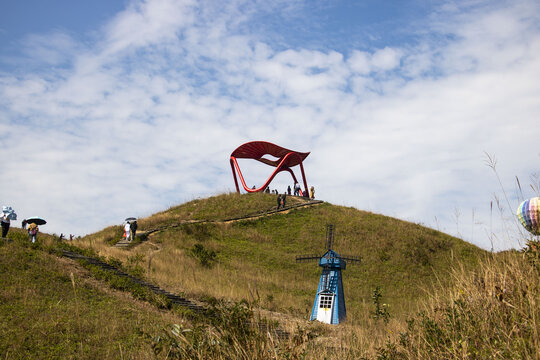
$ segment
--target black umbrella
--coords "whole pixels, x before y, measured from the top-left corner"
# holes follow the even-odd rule
[[[30,224],[31,223],[33,223],[37,225],[42,225],[46,224],[46,221],[43,219],[39,217],[31,217],[26,219],[26,222]]]
[[[133,217],[129,217],[124,220],[128,222],[131,221],[136,221],[137,219]]]

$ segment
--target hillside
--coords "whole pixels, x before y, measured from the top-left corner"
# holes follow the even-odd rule
[[[148,343],[144,341],[143,333],[154,334],[168,324],[179,322],[180,318],[173,313],[160,311],[148,303],[137,301],[126,293],[113,290],[91,277],[88,272],[79,265],[69,260],[60,258],[53,254],[49,254],[44,247],[54,245],[53,237],[45,234],[38,234],[39,244],[31,245],[28,241],[24,231],[15,228],[10,230],[10,241],[0,240],[0,355],[2,359],[90,359],[153,358],[153,353]]]
[[[23,230],[14,228],[0,244],[0,358],[7,359],[231,359],[438,359],[540,359],[540,251],[540,243],[530,239],[524,252],[487,253],[467,243],[431,229],[379,215],[325,203],[306,203],[301,199],[290,199],[293,207],[276,213],[272,194],[226,194],[206,199],[197,199],[140,220],[142,236],[127,249],[113,246],[121,239],[122,227],[114,226],[72,242],[59,242],[56,236],[39,234],[37,244],[30,244]],[[349,266],[343,273],[348,315],[347,321],[337,326],[306,321],[321,273],[316,263],[295,263],[295,254],[323,253],[326,223],[336,224],[335,249],[338,253],[362,256],[362,264]],[[189,310],[182,304],[168,302],[161,293],[139,285],[137,278],[144,278],[149,282],[203,304],[204,310]],[[74,251],[87,260],[65,259],[66,252]],[[381,288],[382,299],[373,300],[375,287]],[[88,260],[96,260],[104,266],[101,270]],[[125,269],[130,275],[109,269]]]
[[[255,301],[263,308],[305,318],[311,310],[320,273],[317,263],[295,263],[296,254],[324,254],[326,224],[333,223],[336,227],[334,249],[337,253],[361,256],[362,264],[348,266],[344,273],[344,284],[349,323],[366,323],[373,306],[371,297],[375,288],[380,287],[383,296],[382,301],[388,304],[391,316],[403,319],[417,311],[417,301],[423,298],[433,284],[448,282],[450,268],[456,260],[473,267],[485,251],[454,237],[419,225],[372,213],[326,203],[297,208],[265,216],[255,216],[275,208],[275,194],[243,194],[228,194],[194,200],[139,220],[139,232],[163,229],[151,233],[146,241],[126,250],[110,246],[121,239],[122,230],[120,226],[105,229],[75,242],[77,246],[90,247],[105,257],[114,257],[131,266],[136,266],[149,279],[164,288],[194,298],[212,297],[226,299]],[[251,215],[255,217],[231,222],[226,220]],[[289,204],[298,204],[301,200],[289,196]]]

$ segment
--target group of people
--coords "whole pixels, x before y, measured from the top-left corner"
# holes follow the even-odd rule
[[[134,240],[135,238],[138,225],[136,220],[130,220],[125,222],[124,227],[124,233],[123,237],[130,242]]]
[[[3,206],[2,211],[0,218],[1,227],[2,231],[2,238],[6,238],[9,231],[10,226],[12,220],[17,220],[17,216],[11,207]],[[30,219],[23,219],[21,225],[22,229],[26,229],[28,233],[29,239],[32,243],[36,242],[39,229],[38,225]],[[124,225],[124,237],[129,241],[133,241],[135,238],[138,225],[136,219],[132,218],[134,220],[127,219]],[[64,236],[62,232],[59,238],[61,242],[64,238]],[[73,241],[74,235],[70,234],[69,239]]]
[[[299,183],[295,182],[294,187],[294,196],[300,196],[309,198],[314,199],[315,193],[314,185],[310,187],[310,194],[306,192],[302,192],[301,187]],[[270,190],[269,186],[263,191],[266,193],[279,194],[278,190],[274,189],[275,190]],[[285,194],[292,195],[292,190],[290,185],[289,185]],[[257,187],[253,186],[252,188],[253,190]]]
[[[310,189],[311,194],[309,194],[306,192],[302,192],[300,184],[296,182],[294,185],[294,196],[298,196],[309,197],[314,200],[315,192],[314,186],[311,186]],[[291,194],[291,187],[289,186],[288,185],[287,192],[290,196]]]
[[[1,225],[2,231],[2,238],[6,238],[11,224],[11,220],[17,220],[17,216],[15,212],[11,207],[7,206],[2,206],[2,214],[0,218]],[[37,224],[33,222],[29,222],[25,219],[23,219],[21,225],[23,229],[27,229],[29,239],[32,243],[36,243],[37,235],[39,229]]]
[[[315,195],[315,191],[314,186],[310,186],[310,195],[306,192],[302,193],[299,183],[295,183],[294,186],[294,196],[300,196],[307,197],[313,199]],[[281,208],[285,208],[286,204],[286,200],[287,194],[291,196],[291,186],[289,185],[286,192],[283,194],[278,194],[276,189],[275,192],[278,195],[277,200],[277,207],[278,211]],[[273,190],[272,193],[274,193],[274,192]],[[270,191],[265,191],[268,192]]]

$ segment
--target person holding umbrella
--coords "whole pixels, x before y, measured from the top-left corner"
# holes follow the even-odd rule
[[[131,241],[130,231],[131,227],[129,222],[127,220],[124,225],[124,232],[125,230],[124,236],[127,241]]]
[[[131,238],[132,241],[135,240],[136,234],[137,229],[138,225],[136,220],[132,220],[130,224]]]
[[[29,240],[33,243],[35,243],[37,239],[37,234],[39,230],[38,225],[42,225],[47,224],[45,220],[39,217],[32,217],[27,219],[26,220],[27,224],[29,224],[28,227],[27,231],[28,229]]]
[[[137,219],[134,217],[129,217],[125,219],[126,224],[124,226],[126,240],[131,241],[135,239],[137,228]],[[129,230],[126,229],[129,224]]]
[[[33,243],[35,243],[37,238],[37,234],[39,230],[38,225],[35,223],[30,223],[28,226],[28,230],[29,240]]]
[[[1,219],[2,237],[2,238],[6,238],[7,234],[9,230],[10,225],[10,221],[9,214],[7,213],[2,213]]]
[[[17,216],[13,209],[9,206],[3,206],[2,209],[2,214],[0,217],[1,224],[2,230],[2,238],[6,238],[7,235],[10,227],[10,221],[12,220],[16,220]]]

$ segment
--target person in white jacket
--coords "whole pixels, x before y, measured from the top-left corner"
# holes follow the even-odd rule
[[[126,240],[131,241],[130,234],[130,223],[128,222],[126,222],[124,226],[125,234],[125,236]]]

